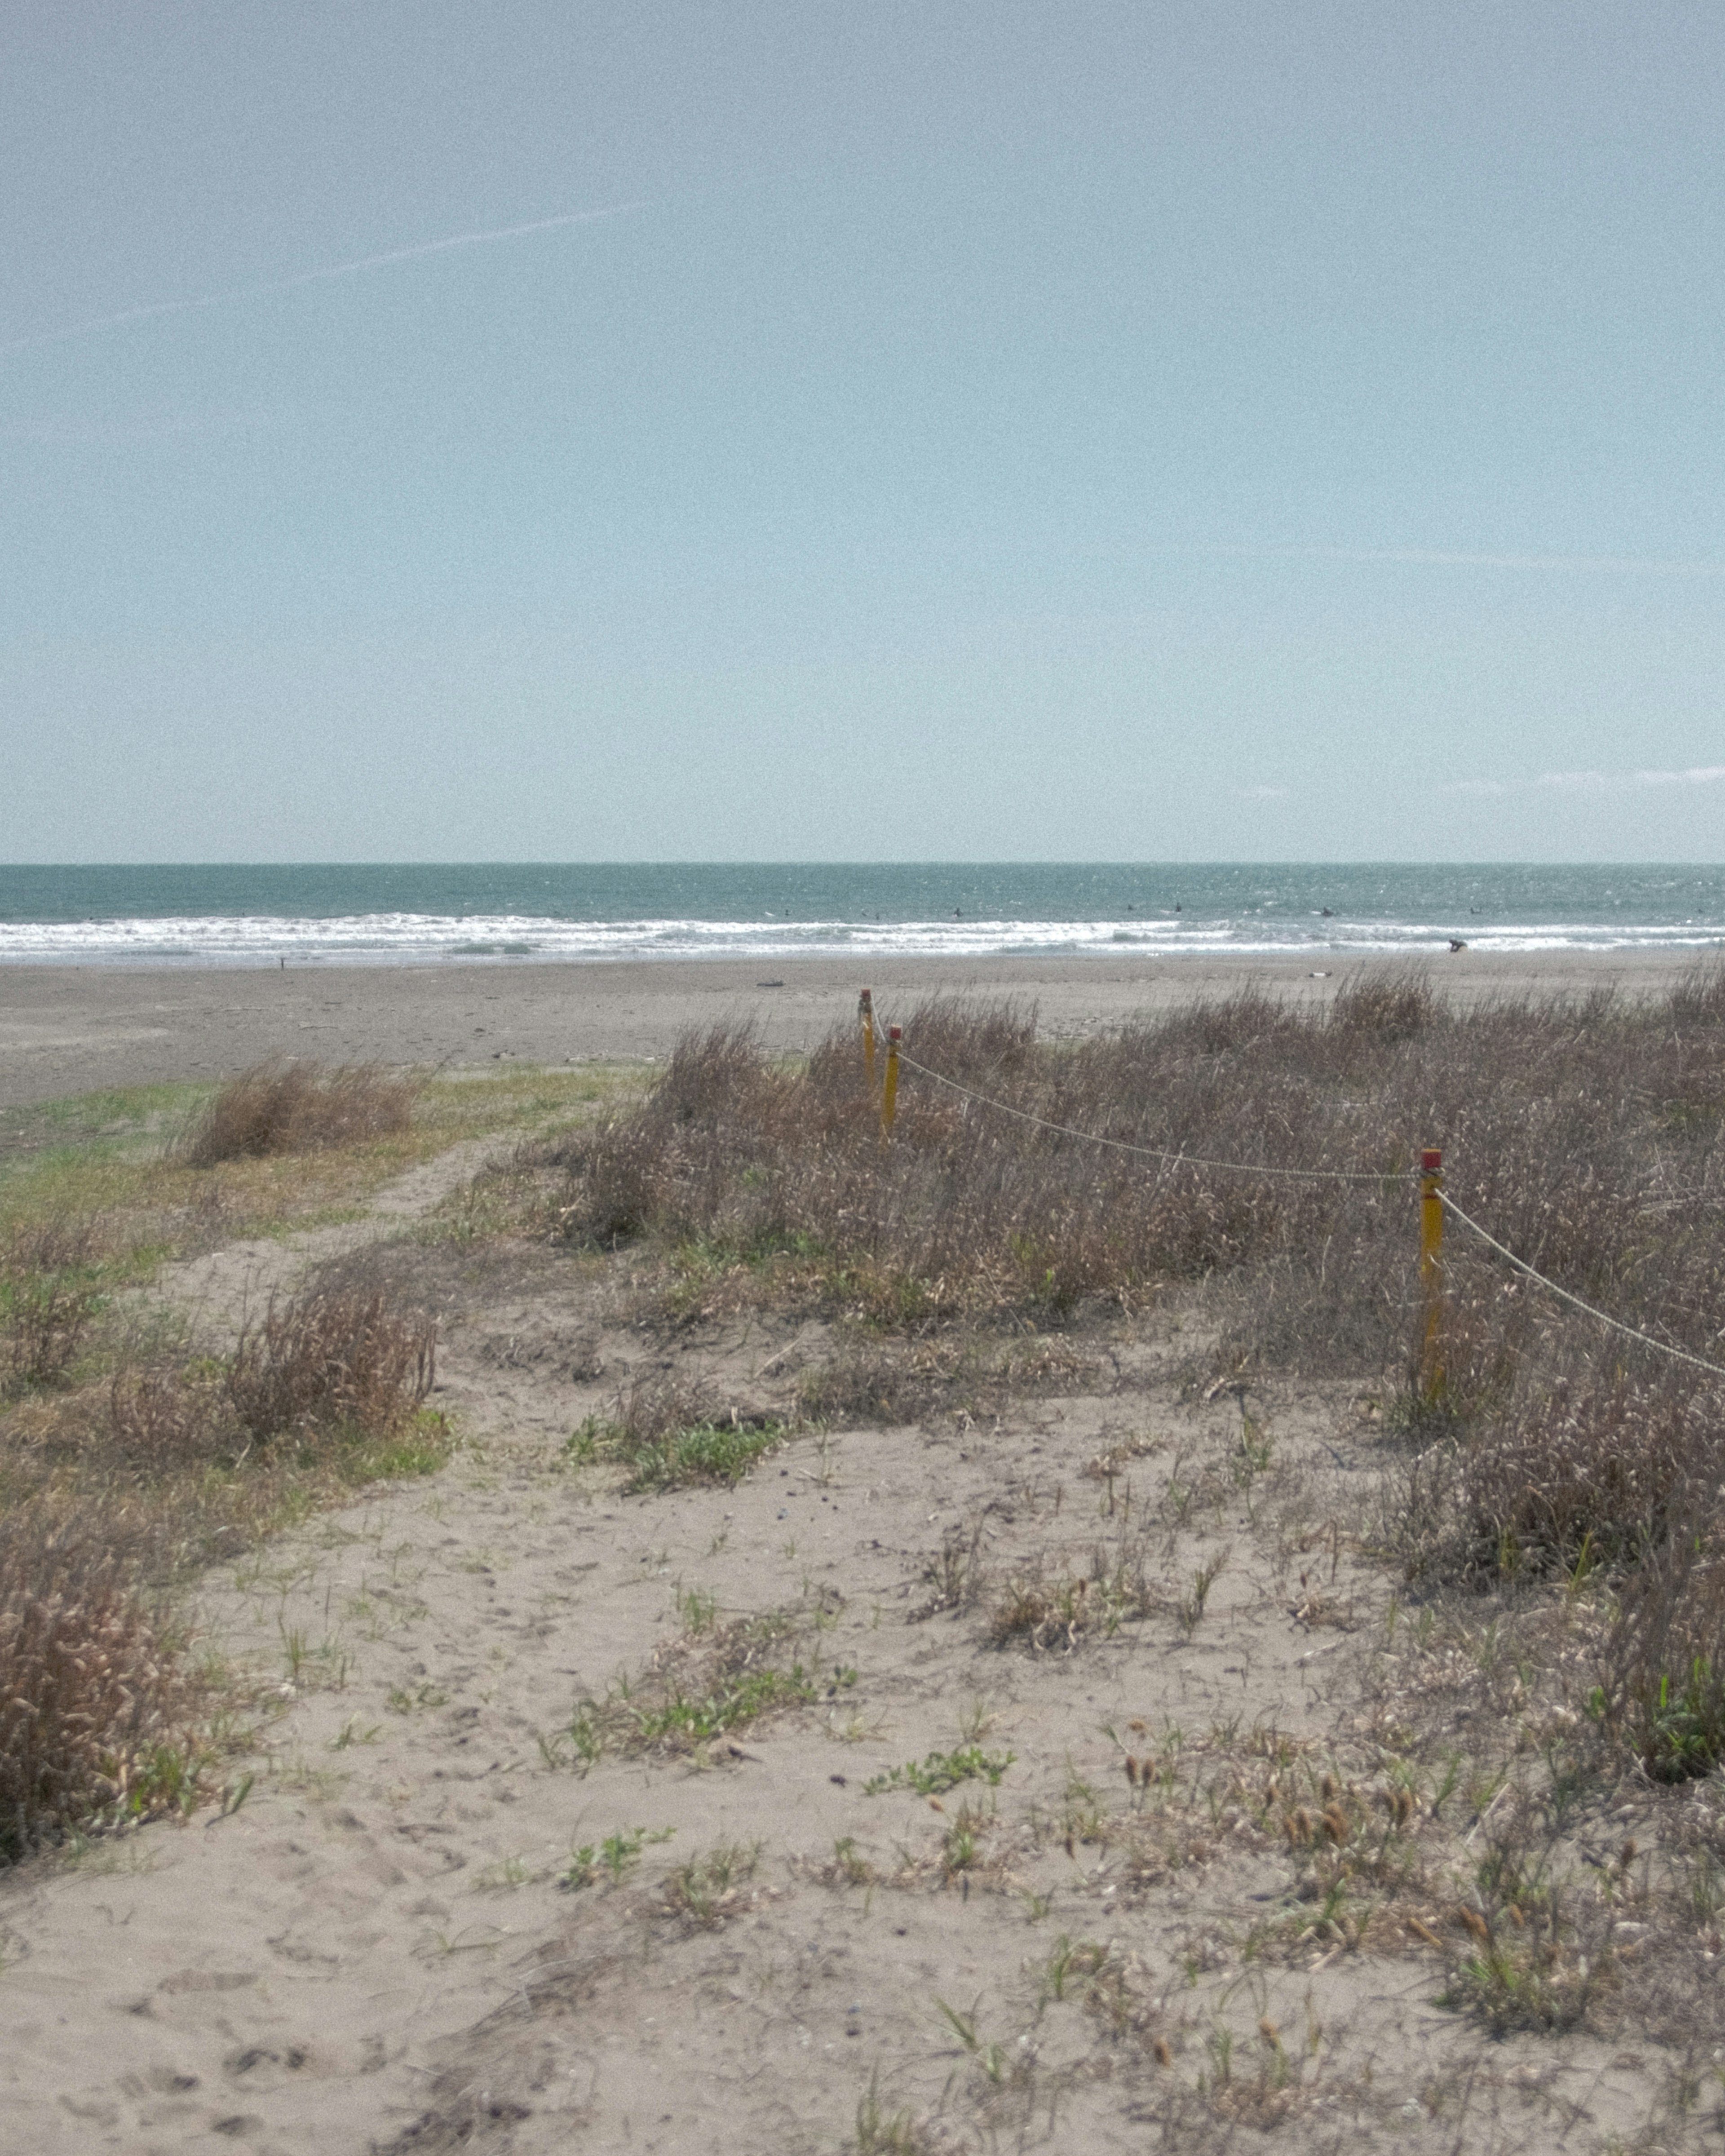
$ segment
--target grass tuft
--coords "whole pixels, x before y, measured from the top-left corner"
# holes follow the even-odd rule
[[[275,1060],[259,1064],[219,1088],[172,1149],[180,1163],[203,1169],[226,1162],[354,1146],[406,1131],[411,1123],[418,1086],[373,1064],[326,1067],[317,1064]]]
[[[762,1844],[738,1842],[720,1844],[670,1874],[663,1893],[665,1910],[701,1928],[716,1929],[743,1903],[743,1891],[756,1871]]]
[[[0,1395],[54,1385],[66,1378],[80,1353],[90,1321],[101,1306],[100,1261],[105,1254],[95,1221],[54,1219],[17,1228],[0,1248]]]
[[[996,1788],[1017,1756],[1010,1753],[988,1753],[974,1743],[947,1753],[932,1752],[921,1762],[911,1762],[892,1768],[864,1783],[865,1794],[872,1795],[906,1789],[925,1797],[946,1793],[971,1779],[983,1780]]]
[[[434,1374],[435,1323],[395,1308],[380,1289],[315,1286],[280,1305],[272,1302],[261,1322],[244,1327],[226,1373],[225,1394],[242,1428],[260,1445],[290,1434],[352,1426],[377,1437],[401,1432],[431,1389]]]
[[[0,1861],[16,1861],[40,1840],[101,1815],[134,1817],[184,1804],[196,1780],[195,1753],[180,1733],[190,1691],[151,1616],[130,1584],[98,1523],[67,1522],[44,1534],[33,1519],[0,1521]]]
[[[671,1381],[638,1382],[620,1400],[614,1418],[588,1417],[567,1443],[565,1452],[578,1463],[605,1458],[620,1462],[629,1471],[626,1487],[632,1491],[662,1491],[696,1483],[733,1485],[742,1481],[757,1460],[781,1444],[788,1432],[785,1422],[768,1414],[721,1409],[704,1392]]]

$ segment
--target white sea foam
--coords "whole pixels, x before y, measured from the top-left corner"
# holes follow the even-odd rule
[[[1455,929],[1450,924],[1307,919],[1147,917],[1081,921],[952,918],[903,921],[665,919],[574,921],[524,915],[455,916],[380,912],[321,919],[258,915],[0,923],[0,963],[294,964],[413,963],[739,957],[765,961],[805,957],[977,958],[999,956],[1173,957],[1195,954],[1380,956],[1445,950]],[[1710,924],[1468,924],[1469,947],[1496,952],[1719,947],[1725,933]]]

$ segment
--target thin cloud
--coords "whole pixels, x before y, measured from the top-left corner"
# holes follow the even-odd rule
[[[1725,561],[1688,560],[1675,557],[1593,555],[1405,547],[1356,547],[1309,545],[1289,546],[1221,545],[1190,550],[1199,553],[1232,558],[1332,561],[1353,563],[1492,569],[1522,572],[1611,573],[1701,578],[1725,578]]]
[[[274,280],[195,297],[151,303],[64,328],[0,343],[0,355],[38,347],[175,314],[203,310],[236,301],[280,295],[305,287],[460,249],[605,220],[645,208],[644,202],[629,202],[592,210],[568,213],[510,226],[461,234],[364,257]]]
[[[1240,798],[1249,800],[1261,801],[1286,798],[1290,791],[1289,788],[1263,784],[1242,789]]]
[[[1725,780],[1725,765],[1669,769],[1651,768],[1624,773],[1604,773],[1594,770],[1544,773],[1532,783],[1542,788],[1573,793],[1599,793],[1634,789],[1703,786]]]
[[[1539,791],[1592,796],[1616,794],[1639,790],[1708,786],[1725,780],[1725,765],[1609,772],[1594,769],[1548,772],[1522,780],[1470,779],[1445,783],[1438,790],[1446,795],[1476,798],[1503,798]]]

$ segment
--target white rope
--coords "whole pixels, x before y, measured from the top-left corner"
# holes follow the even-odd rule
[[[1441,1190],[1438,1194],[1445,1209],[1520,1272],[1565,1302],[1610,1329],[1671,1358],[1692,1366],[1717,1377],[1725,1378],[1725,1367],[1666,1342],[1608,1314],[1561,1286],[1536,1270],[1492,1236]]]
[[[1168,1149],[1153,1147],[1065,1126],[986,1096],[922,1065],[907,1055],[900,1045],[900,1064],[984,1106],[1050,1132],[1143,1158],[1175,1164],[1252,1176],[1290,1179],[1382,1184],[1410,1180],[1414,1171],[1348,1172],[1255,1164],[1219,1160]]]
[[[900,1064],[983,1106],[1050,1132],[1145,1158],[1221,1172],[1295,1179],[1381,1183],[1411,1180],[1415,1171],[1373,1173],[1298,1168],[1222,1161],[1163,1148],[1150,1147],[1062,1125],[981,1094],[915,1060],[899,1045]],[[1725,1367],[1669,1344],[1606,1313],[1543,1275],[1497,1240],[1440,1188],[1437,1194],[1445,1209],[1516,1270],[1582,1313],[1621,1335],[1716,1377],[1725,1378]]]

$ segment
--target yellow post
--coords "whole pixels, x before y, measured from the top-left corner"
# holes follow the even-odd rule
[[[1420,1373],[1420,1390],[1425,1398],[1434,1400],[1443,1390],[1442,1341],[1444,1296],[1442,1265],[1444,1211],[1440,1196],[1442,1155],[1440,1148],[1426,1148],[1422,1151],[1420,1276],[1424,1309],[1424,1334]]]
[[[881,1105],[881,1119],[883,1132],[890,1136],[894,1124],[899,1070],[899,1047],[901,1029],[894,1024],[888,1029],[888,1042]]]
[[[871,991],[865,988],[860,993],[859,1001],[859,1015],[861,1027],[866,1081],[871,1094],[875,1085],[875,1033]]]

